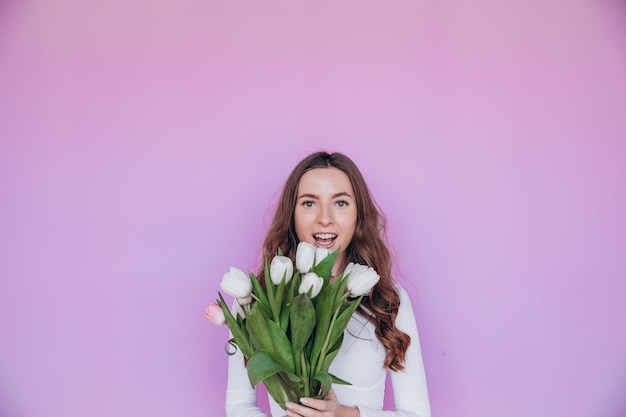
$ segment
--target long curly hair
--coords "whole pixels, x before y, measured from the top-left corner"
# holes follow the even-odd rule
[[[377,206],[360,171],[350,158],[341,153],[316,152],[306,157],[296,165],[285,182],[270,225],[263,244],[263,257],[270,260],[281,249],[282,253],[294,260],[299,240],[296,233],[294,216],[300,179],[308,171],[319,168],[337,168],[347,175],[354,191],[357,210],[356,226],[352,240],[345,250],[344,261],[346,265],[340,265],[342,271],[349,262],[368,265],[375,269],[380,276],[380,280],[372,290],[369,297],[364,297],[358,310],[374,323],[377,337],[388,352],[383,366],[394,371],[403,370],[406,352],[411,341],[411,337],[394,326],[400,303],[400,299],[391,274],[392,261],[386,238],[386,220],[382,212]],[[264,273],[261,267],[258,278],[264,283]]]

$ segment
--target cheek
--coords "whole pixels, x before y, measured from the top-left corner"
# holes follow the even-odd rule
[[[306,217],[297,211],[296,211],[294,215],[294,224],[296,232],[298,236],[299,240],[302,240],[302,235],[306,230],[307,224]]]
[[[353,232],[356,227],[357,219],[356,212],[350,212],[352,213],[347,213],[343,219],[343,221],[344,229],[347,231],[351,230]]]
[[[347,216],[344,220],[343,224],[343,228],[344,236],[348,243],[352,240],[356,226],[356,215],[352,215],[354,216]]]

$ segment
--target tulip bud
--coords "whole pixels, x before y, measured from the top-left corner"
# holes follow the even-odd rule
[[[380,277],[376,271],[372,268],[359,264],[350,263],[346,268],[343,275],[347,277],[346,289],[350,294],[351,297],[357,297],[366,294],[368,294],[375,284],[379,281]]]
[[[318,295],[322,288],[324,281],[323,279],[312,272],[311,272],[304,275],[298,290],[299,294],[303,294],[311,290],[311,299]]]
[[[315,256],[315,247],[311,244],[307,242],[300,242],[298,245],[296,255],[296,266],[298,270],[301,274],[306,274],[312,269]]]
[[[272,260],[270,267],[270,274],[271,280],[275,285],[279,285],[283,279],[283,275],[285,279],[285,283],[288,283],[292,279],[293,273],[293,263],[289,257],[283,256],[275,256]]]
[[[225,324],[226,319],[224,314],[220,306],[215,303],[211,303],[208,307],[206,307],[204,312],[204,316],[216,325],[221,325]]]
[[[331,252],[328,248],[321,248],[319,247],[315,249],[315,266],[317,266],[322,260],[328,256]]]
[[[229,272],[224,275],[220,286],[223,291],[236,298],[246,298],[252,293],[252,283],[249,277],[242,271],[235,267],[231,267]]]

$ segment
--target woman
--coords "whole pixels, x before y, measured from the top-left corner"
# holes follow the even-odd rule
[[[340,153],[317,152],[303,159],[292,171],[285,184],[263,246],[263,256],[269,260],[280,250],[294,260],[298,243],[303,241],[332,250],[341,248],[331,275],[338,276],[350,262],[369,265],[379,273],[380,279],[369,296],[364,298],[345,331],[343,344],[329,371],[341,379],[350,381],[352,385],[335,385],[323,401],[304,397],[299,404],[287,403],[286,415],[296,417],[380,417],[384,416],[405,417],[430,417],[430,410],[425,375],[415,320],[409,297],[391,276],[391,257],[385,241],[385,220],[375,205],[360,171],[348,157]],[[226,400],[226,408],[228,417],[253,417],[266,415],[256,406],[256,392],[250,385],[241,353],[230,356]],[[386,373],[390,369],[396,411],[382,411]],[[285,415],[285,411],[270,398],[272,415],[276,417]],[[258,278],[263,281],[263,270]]]

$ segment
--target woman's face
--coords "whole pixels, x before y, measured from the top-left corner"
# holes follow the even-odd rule
[[[334,250],[340,247],[341,251],[336,265],[343,265],[343,252],[351,242],[356,226],[357,212],[354,194],[349,178],[343,171],[335,168],[318,168],[306,172],[299,181],[297,200],[294,217],[296,233],[300,241],[308,242],[316,246]]]

